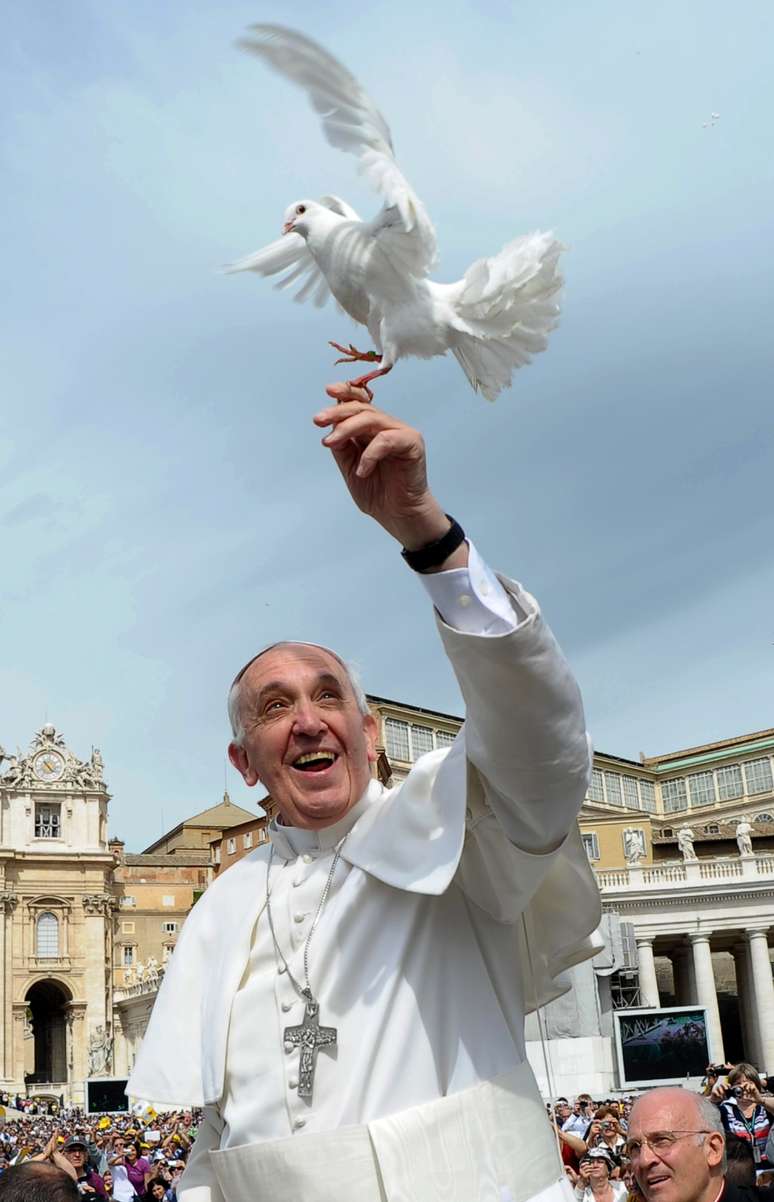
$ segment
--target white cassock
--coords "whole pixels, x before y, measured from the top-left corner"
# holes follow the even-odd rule
[[[180,1105],[204,1105],[205,1115],[177,1196],[181,1202],[271,1202],[280,1195],[298,1202],[552,1202],[573,1199],[525,1052],[524,1015],[567,989],[561,973],[598,950],[599,895],[574,821],[587,789],[591,757],[578,688],[532,597],[512,581],[496,579],[471,546],[469,568],[421,577],[435,603],[440,634],[466,702],[466,722],[453,747],[423,755],[402,784],[388,790],[375,781],[342,821],[317,833],[272,824],[271,902],[276,936],[294,977],[303,983],[303,948],[339,842],[346,833],[332,886],[309,948],[309,976],[320,1009],[319,1024],[337,1028],[337,1045],[318,1051],[312,1099],[298,1094],[299,1049],[283,1039],[284,1028],[302,1022],[304,1006],[276,953],[265,911],[269,851],[261,846],[215,881],[188,917],[156,1002],[127,1090],[133,1096]]]

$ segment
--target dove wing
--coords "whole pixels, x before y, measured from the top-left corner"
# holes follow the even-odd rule
[[[237,43],[241,48],[261,59],[305,91],[314,110],[320,115],[325,136],[333,147],[357,155],[361,172],[384,198],[385,207],[374,221],[363,226],[387,254],[392,255],[414,276],[425,276],[436,259],[435,231],[423,205],[402,173],[395,158],[390,130],[384,118],[354,76],[332,55],[312,39],[298,32],[279,25],[258,24],[250,27],[247,35]]]
[[[361,219],[355,210],[346,201],[335,195],[331,194],[327,194],[319,198],[319,203],[327,207],[348,220],[360,223]]]

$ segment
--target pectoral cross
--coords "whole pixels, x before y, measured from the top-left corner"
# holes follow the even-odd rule
[[[319,1005],[308,990],[304,990],[305,1002],[305,1014],[302,1024],[284,1028],[284,1040],[289,1044],[300,1047],[298,1096],[312,1098],[317,1054],[320,1047],[333,1046],[337,1044],[337,1029],[332,1027],[320,1027],[319,1022]]]

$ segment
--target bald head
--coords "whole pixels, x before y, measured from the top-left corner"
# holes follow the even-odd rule
[[[718,1110],[709,1100],[682,1088],[664,1088],[650,1091],[636,1102],[630,1114],[628,1137],[633,1169],[646,1202],[715,1202],[723,1176],[725,1165],[725,1138]]]

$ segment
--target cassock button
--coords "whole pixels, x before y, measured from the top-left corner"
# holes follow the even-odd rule
[[[291,1054],[294,1050],[294,1045],[289,1042],[284,1042],[284,1050],[286,1054]]]
[[[286,970],[286,966],[283,964],[279,964],[277,968],[277,971],[279,975],[283,974]]]
[[[294,1126],[297,1129],[303,1128],[306,1124],[306,1120],[302,1117],[295,1119]]]
[[[306,853],[301,856],[303,863],[308,864],[312,862],[312,854]]]
[[[461,594],[458,599],[460,604],[463,608],[467,608],[471,603],[471,597],[467,594]]]
[[[282,1011],[286,1013],[292,1009],[293,1003],[289,1002],[282,1002],[281,1007]]]
[[[301,912],[294,913],[294,921],[297,923],[301,923],[306,919],[306,914]]]
[[[293,887],[298,887],[303,883],[303,879],[297,878],[299,879],[294,879],[292,883]]]
[[[288,1081],[289,1088],[295,1090],[298,1086],[298,1079],[293,1078]]]

